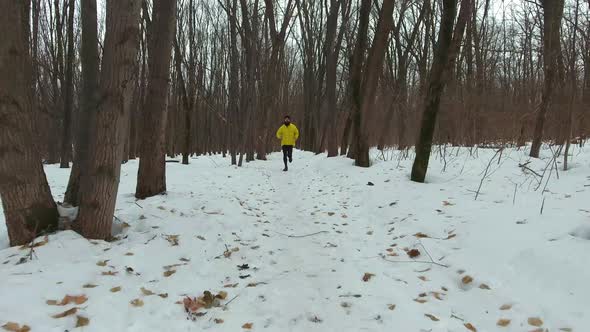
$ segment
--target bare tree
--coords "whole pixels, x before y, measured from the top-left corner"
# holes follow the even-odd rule
[[[106,28],[104,52],[100,75],[99,92],[99,103],[94,128],[91,133],[90,142],[90,149],[87,175],[81,179],[80,202],[79,214],[75,225],[78,232],[88,238],[107,239],[111,237],[111,230],[119,181],[121,164],[124,142],[127,134],[124,125],[126,121],[125,107],[127,90],[132,87],[133,73],[133,64],[136,58],[139,38],[139,24],[140,0],[109,0],[106,4]]]
[[[31,76],[32,71],[28,37],[29,25],[22,22],[28,22],[28,11],[23,10],[24,3],[10,0],[0,0],[0,28],[5,34],[0,45],[0,194],[4,211],[10,244],[19,245],[32,241],[38,233],[56,228],[58,216],[55,203],[51,194],[34,141],[32,130],[32,109],[31,105],[32,89]]]
[[[167,117],[167,106],[168,84],[170,73],[170,62],[176,15],[176,0],[154,0],[152,28],[149,45],[149,69],[148,92],[144,106],[143,116],[142,139],[136,193],[137,198],[147,198],[166,191],[165,162],[165,133]]]
[[[440,100],[447,78],[444,74],[447,67],[451,62],[451,58],[454,20],[457,9],[457,0],[443,0],[443,9],[438,38],[429,80],[429,86],[425,99],[426,101],[421,123],[419,138],[416,147],[416,156],[413,165],[411,176],[411,180],[417,182],[424,182],[428,166],[437,115],[440,107]],[[463,0],[462,6],[469,5],[469,0]]]

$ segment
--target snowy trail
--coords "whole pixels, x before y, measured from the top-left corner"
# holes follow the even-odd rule
[[[124,165],[116,214],[119,240],[112,242],[88,241],[69,231],[49,236],[47,243],[36,248],[33,259],[17,265],[29,251],[11,247],[0,251],[0,326],[10,321],[30,325],[33,331],[61,331],[74,329],[77,315],[91,319],[83,331],[242,331],[245,323],[252,323],[252,331],[469,331],[472,325],[479,331],[529,331],[541,328],[551,331],[584,331],[590,324],[587,299],[590,270],[576,254],[590,252],[590,211],[583,208],[590,199],[590,153],[583,151],[574,158],[571,170],[550,181],[549,191],[542,196],[525,184],[518,187],[516,204],[512,205],[514,184],[532,181],[516,166],[527,157],[520,151],[511,151],[485,182],[477,202],[472,197],[493,150],[481,150],[478,158],[470,156],[466,148],[448,163],[443,173],[441,160],[432,160],[428,185],[412,183],[407,179],[412,160],[377,161],[370,169],[355,168],[350,160],[296,151],[289,172],[282,172],[282,155],[273,153],[267,162],[256,161],[237,169],[218,156],[193,159],[190,166],[168,163],[168,194],[136,202],[133,196],[138,164],[134,161]],[[186,296],[200,296],[204,290],[228,292],[229,306],[203,310],[203,316],[190,321],[179,302]],[[46,167],[55,194],[63,192],[69,173],[56,167]],[[83,293],[88,299],[81,305],[51,306],[45,302]],[[78,308],[76,314],[58,319],[51,316],[73,307]],[[545,211],[539,215],[539,202],[546,197]],[[0,245],[6,244],[5,229],[0,229]],[[415,248],[421,254],[411,259],[407,252]],[[24,310],[13,303],[25,303],[32,309]],[[530,167],[543,168],[543,160]],[[141,299],[141,307],[130,303]]]

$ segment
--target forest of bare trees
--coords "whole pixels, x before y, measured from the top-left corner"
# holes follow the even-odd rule
[[[263,0],[105,0],[0,0],[0,23],[4,36],[0,44],[0,190],[12,245],[25,243],[48,228],[56,228],[57,212],[41,165],[59,163],[62,168],[73,167],[64,201],[80,208],[75,230],[90,238],[109,239],[121,164],[131,159],[140,158],[136,197],[141,199],[166,192],[165,158],[180,156],[183,164],[203,154],[223,154],[231,165],[261,159],[278,148],[273,133],[286,113],[301,127],[301,149],[334,156],[347,154],[359,166],[370,167],[369,148],[408,150],[417,146],[412,181],[424,182],[433,143],[460,146],[524,146],[531,141],[530,155],[538,158],[542,142],[557,145],[566,158],[570,144],[583,142],[590,127],[590,0],[493,1],[489,0]]]

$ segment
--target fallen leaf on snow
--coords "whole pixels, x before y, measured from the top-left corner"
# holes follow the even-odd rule
[[[469,330],[473,332],[477,332],[477,329],[470,323],[465,323],[464,326]]]
[[[396,306],[395,304],[389,304],[388,307],[388,309],[392,311],[395,310]]]
[[[473,282],[473,278],[471,276],[467,275],[466,276],[462,278],[462,283],[466,285],[471,283]]]
[[[141,307],[145,304],[144,303],[141,299],[135,299],[133,300],[129,303],[135,307]]]
[[[491,289],[487,284],[483,283],[481,284],[480,284],[479,288],[482,289],[486,290],[490,290]]]
[[[169,277],[173,275],[175,272],[176,274],[176,270],[169,270],[167,271],[166,271],[163,273],[164,277]]]
[[[48,236],[46,235],[43,240],[36,243],[28,244],[24,245],[20,247],[21,250],[26,249],[28,249],[40,247],[46,245],[49,241]]]
[[[454,204],[448,201],[445,200],[441,203],[443,203],[443,206],[453,206]]]
[[[419,276],[418,278],[423,281],[428,281],[427,277],[425,276]]]
[[[78,305],[85,303],[88,299],[85,295],[81,295],[77,296],[66,295],[61,301],[62,302],[58,302],[55,300],[48,300],[47,299],[46,304],[51,305],[65,306],[71,303],[74,303]]]
[[[215,297],[219,299],[223,300],[227,298],[228,293],[224,291],[220,291]]]
[[[543,325],[543,321],[540,318],[536,317],[531,317],[529,318],[528,319],[528,324],[532,326],[539,327]]]
[[[234,284],[227,284],[222,287],[226,288],[235,288],[240,284],[236,283]]]
[[[83,327],[89,325],[89,318],[78,315],[77,314],[76,328],[81,327]]]
[[[500,319],[497,321],[497,325],[500,326],[504,327],[508,326],[511,322],[511,320],[509,319]]]
[[[82,288],[93,288],[97,287],[97,285],[91,284],[86,284],[82,286],[84,287]]]
[[[163,294],[158,294],[159,297],[163,298],[167,298],[168,297],[168,293],[161,293]]]
[[[214,322],[217,324],[221,324],[225,322],[223,321],[225,320],[216,318],[215,320],[214,318]]]
[[[558,330],[565,332],[573,332],[573,329],[571,328],[561,328]]]
[[[114,276],[118,274],[118,272],[114,271],[105,271],[107,272],[102,272],[102,275],[105,276]]]
[[[429,238],[429,236],[421,232],[417,232],[419,233],[414,234],[415,237],[420,238]]]
[[[2,327],[4,330],[12,332],[28,332],[31,330],[29,326],[25,325],[21,326],[17,323],[11,322],[5,323]]]
[[[179,235],[166,235],[166,239],[171,245],[172,246],[178,246],[179,244]]]
[[[509,310],[513,307],[512,306],[511,304],[505,304],[503,305],[498,309],[503,310]]]
[[[419,256],[420,255],[420,251],[417,249],[412,249],[407,252],[407,253],[410,258],[414,258]]]
[[[75,307],[60,313],[52,316],[52,317],[57,319],[66,317],[77,313],[78,308],[76,307]]]
[[[374,275],[375,277],[375,274],[369,273],[365,273],[363,276],[362,280],[365,282],[368,282]]]
[[[433,321],[439,321],[439,319],[435,316],[431,314],[425,314],[425,316],[429,318]]]
[[[154,295],[154,292],[151,291],[143,287],[141,287],[141,293],[142,291],[143,295],[148,296]]]
[[[128,252],[124,255],[127,256],[132,256],[135,254],[131,252]]]
[[[242,328],[245,329],[252,329],[253,325],[253,323],[246,323],[244,324],[243,324]]]
[[[417,298],[419,299],[414,299],[414,301],[422,304],[427,302],[427,300],[423,299],[421,299]]]
[[[96,265],[99,266],[103,267],[106,266],[109,260],[103,260],[98,262],[97,261]]]
[[[110,292],[114,292],[112,293],[119,292],[121,289],[121,287],[119,286],[115,287],[114,287],[110,289]]]

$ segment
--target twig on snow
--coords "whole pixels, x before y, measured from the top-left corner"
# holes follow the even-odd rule
[[[276,233],[281,235],[286,236],[290,238],[302,238],[311,236],[316,235],[322,233],[328,233],[328,231],[321,231],[309,234],[301,235],[293,235],[285,234],[280,232],[274,231]]]
[[[417,261],[419,260],[405,261],[389,260],[382,256],[380,257],[385,261],[393,263],[415,263],[428,264],[432,264],[446,268],[450,267],[449,266],[444,264],[442,264],[432,261]]]

